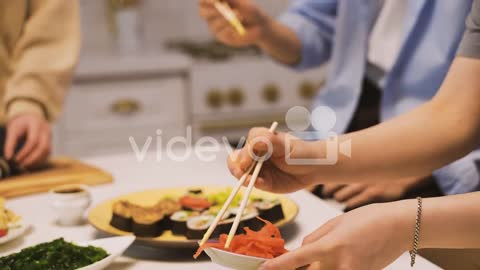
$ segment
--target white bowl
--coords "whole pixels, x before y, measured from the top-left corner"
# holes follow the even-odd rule
[[[205,252],[211,259],[215,263],[228,268],[239,270],[257,270],[261,264],[267,261],[267,259],[256,257],[237,254],[230,252],[214,248],[206,248]]]
[[[107,267],[118,257],[123,254],[124,251],[134,242],[135,238],[134,236],[122,236],[120,237],[115,237],[100,239],[81,244],[78,245],[85,246],[91,246],[103,248],[110,255],[102,260],[95,263],[91,265],[83,267],[77,270],[99,270],[103,269]]]

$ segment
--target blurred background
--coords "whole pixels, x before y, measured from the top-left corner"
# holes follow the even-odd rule
[[[256,126],[269,126],[274,119],[284,125],[285,112],[294,105],[308,106],[324,80],[324,68],[296,73],[262,56],[256,48],[238,49],[223,46],[215,42],[206,25],[198,15],[197,0],[81,0],[83,44],[81,57],[62,117],[55,127],[55,154],[82,157],[101,154],[111,154],[133,151],[128,139],[132,135],[141,148],[147,138],[160,136],[163,142],[176,135],[188,136],[187,125],[192,127],[192,143],[202,136],[227,137],[232,144],[236,144],[241,136],[245,136],[250,128]],[[257,0],[272,15],[277,15],[288,6],[289,0]]]

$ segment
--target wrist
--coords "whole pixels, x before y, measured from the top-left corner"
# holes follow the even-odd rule
[[[418,204],[416,199],[412,199],[410,200],[406,200],[390,203],[393,225],[395,229],[397,236],[395,241],[398,241],[400,246],[404,252],[412,250],[413,246],[415,227],[416,222],[417,210]]]
[[[33,115],[46,119],[46,115],[44,107],[40,103],[29,99],[20,98],[12,100],[8,103],[6,113],[7,117],[7,121],[26,114]]]

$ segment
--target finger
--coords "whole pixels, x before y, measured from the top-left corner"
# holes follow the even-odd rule
[[[37,125],[31,125],[27,128],[26,133],[26,141],[24,145],[17,154],[16,156],[16,160],[20,163],[29,155],[30,155],[33,150],[38,142],[39,138],[40,127]]]
[[[305,237],[303,240],[302,245],[307,245],[317,241],[322,238],[333,230],[336,226],[338,222],[338,218],[335,218],[330,220],[318,229],[313,232]]]
[[[224,18],[220,17],[217,17],[213,19],[209,21],[208,20],[209,27],[212,32],[217,34],[219,35],[225,32],[224,31],[224,30],[231,27],[230,25]]]
[[[213,6],[214,5],[214,1],[216,0],[200,0],[199,3],[200,6],[203,7]]]
[[[270,192],[273,192],[273,185],[272,181],[268,180],[267,179],[262,177],[258,177],[255,184],[255,187],[258,189]]]
[[[239,165],[242,170],[242,171],[246,171],[251,165],[255,161],[251,155],[250,156],[248,149],[247,151],[247,147],[243,147],[239,152],[238,157],[238,161]]]
[[[250,130],[246,145],[246,149],[251,158],[255,158],[257,159],[267,154],[272,154],[270,155],[277,156],[284,155],[285,150],[282,146],[278,138],[278,134],[270,132],[267,128],[254,128]]]
[[[226,4],[227,2],[229,6],[234,9],[240,8],[245,6],[245,1],[243,0],[225,0]]]
[[[222,29],[221,31],[217,32],[217,37],[222,43],[229,44],[233,46],[241,46],[245,45],[245,42],[239,38],[239,36],[234,33],[234,30],[232,26],[228,25],[228,26]]]
[[[224,28],[222,32],[218,34],[220,41],[227,40],[224,42],[229,42],[228,41],[235,43],[232,45],[239,46],[245,46],[254,44],[260,37],[262,32],[261,31],[260,27],[248,27],[248,25],[246,25],[246,32],[244,35],[240,35],[235,29],[234,27],[229,24],[228,25],[229,27]]]
[[[199,15],[205,20],[209,23],[213,20],[219,18],[223,18],[223,17],[218,11],[218,10],[212,7],[201,7],[199,10]]]
[[[254,128],[250,130],[246,144],[240,151],[240,164],[243,170],[246,170],[254,160],[256,161],[266,154],[270,154],[275,155],[276,152],[280,153],[284,153],[285,149],[279,144],[279,140],[276,134],[271,133],[268,129],[264,128]]]
[[[26,130],[26,126],[10,125],[9,127],[8,125],[6,132],[6,136],[4,150],[4,154],[6,159],[9,160],[13,159],[15,153],[15,149],[18,142],[21,137],[22,137]]]
[[[44,162],[47,159],[50,152],[51,144],[51,140],[50,135],[47,131],[42,133],[39,137],[38,143],[35,148],[31,153],[30,155],[25,158],[25,159],[20,161],[20,165],[24,167],[31,167],[39,164]]]
[[[367,188],[364,184],[352,184],[345,187],[338,191],[334,194],[334,198],[339,202],[344,202],[347,200],[360,193]]]
[[[260,268],[264,270],[276,270],[280,269],[285,270],[293,270],[310,264],[318,260],[321,254],[321,252],[317,245],[313,244],[309,244],[301,247],[297,249],[284,254],[274,259],[272,259],[264,263]]]
[[[257,153],[264,153],[269,150],[269,145],[272,143],[273,139],[273,134],[266,128],[252,128],[249,132],[247,142],[247,146],[249,147]]]
[[[255,185],[254,186],[258,189],[269,191],[271,190],[271,186],[270,181],[267,181],[264,177],[258,176],[255,181]],[[252,180],[252,175],[248,175],[243,185],[246,187],[249,185]]]
[[[347,185],[342,184],[338,184],[332,183],[334,184],[324,184],[322,192],[322,195],[326,198],[331,198],[335,192],[336,192],[346,186]]]
[[[370,192],[365,191],[347,200],[346,204],[345,211],[349,211],[362,206],[369,204],[374,202],[375,198]]]
[[[244,170],[240,167],[239,160],[239,154],[240,150],[236,150],[232,152],[232,153],[227,159],[227,165],[232,175],[233,175],[237,178],[239,178],[244,174]]]

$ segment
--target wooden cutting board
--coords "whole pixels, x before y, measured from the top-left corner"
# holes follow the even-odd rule
[[[100,169],[71,158],[62,157],[51,160],[47,168],[34,172],[26,173],[22,175],[8,178],[0,180],[0,195],[6,198],[10,198],[33,194],[47,192],[51,189],[58,186],[68,184],[73,184],[96,185],[112,183],[113,179],[112,175]]]

